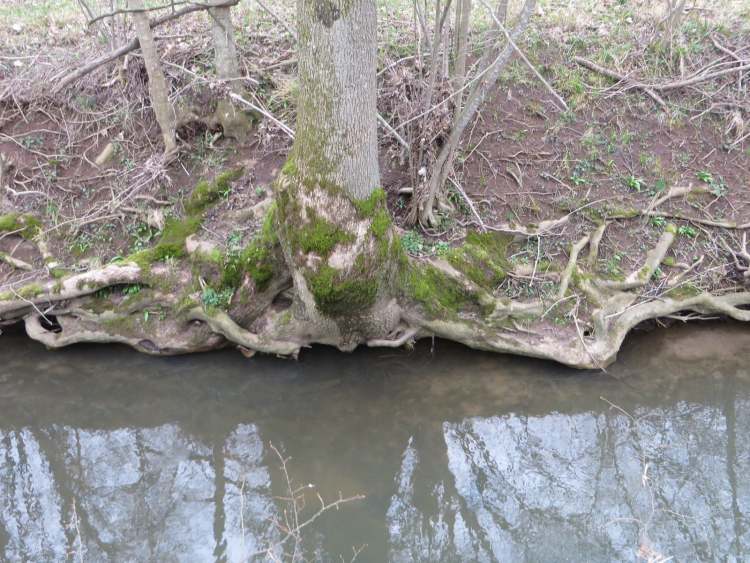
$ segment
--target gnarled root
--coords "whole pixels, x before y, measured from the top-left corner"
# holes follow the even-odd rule
[[[750,282],[750,252],[748,249],[747,233],[743,233],[741,247],[737,250],[732,249],[722,238],[722,242],[726,249],[732,257],[736,268],[742,275],[746,282]]]
[[[197,320],[207,323],[213,332],[220,334],[228,340],[246,349],[271,354],[296,358],[302,346],[298,342],[277,340],[252,333],[234,322],[226,313],[219,311],[208,313],[203,308],[195,308],[189,312],[189,317],[193,320]]]
[[[135,264],[111,264],[100,269],[73,276],[58,282],[48,282],[43,285],[33,284],[25,287],[18,291],[11,290],[8,297],[0,296],[0,320],[22,317],[31,311],[54,303],[73,299],[92,294],[100,289],[120,284],[134,284],[141,281],[141,269]]]

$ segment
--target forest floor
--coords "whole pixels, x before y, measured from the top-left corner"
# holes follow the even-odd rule
[[[544,273],[563,269],[572,244],[603,221],[609,221],[594,269],[615,280],[636,269],[670,222],[676,224],[678,239],[650,282],[653,296],[674,287],[673,281],[716,292],[742,285],[742,265],[729,250],[741,248],[741,231],[731,226],[750,222],[750,78],[746,68],[682,87],[667,88],[656,97],[587,69],[573,59],[578,56],[632,79],[657,86],[750,64],[750,9],[740,1],[689,10],[679,23],[679,31],[670,42],[647,1],[590,2],[569,3],[542,2],[519,47],[570,107],[564,112],[530,70],[517,58],[506,67],[495,94],[485,103],[465,135],[452,181],[463,188],[476,213],[457,188],[450,195],[456,211],[444,214],[439,230],[426,230],[404,223],[411,190],[421,178],[391,134],[380,129],[382,182],[405,249],[413,256],[437,256],[464,239],[468,231],[506,225],[528,226],[568,216],[570,220],[545,235],[517,239],[510,260],[527,274],[506,277],[497,291],[512,298],[553,296],[556,284]],[[292,140],[266,118],[244,140],[229,139],[206,119],[224,88],[212,78],[212,54],[207,16],[199,13],[160,28],[157,34],[173,96],[186,115],[178,131],[182,149],[178,159],[166,166],[160,161],[159,134],[149,103],[143,61],[134,53],[102,67],[56,94],[52,88],[66,73],[106,52],[130,31],[96,26],[87,29],[74,2],[11,2],[0,7],[0,154],[6,163],[0,177],[0,213],[30,213],[41,221],[51,254],[59,264],[51,273],[36,245],[17,231],[0,229],[0,251],[31,266],[31,270],[0,263],[0,291],[103,265],[152,245],[167,217],[184,215],[183,201],[200,181],[241,166],[245,175],[228,187],[203,224],[200,236],[228,252],[244,247],[261,223],[243,211],[267,199]],[[379,112],[410,143],[429,137],[427,154],[433,154],[450,130],[452,103],[440,104],[418,128],[402,125],[416,115],[415,93],[423,79],[409,11],[397,2],[380,5]],[[284,27],[266,13],[244,3],[234,11],[247,97],[293,128],[296,85],[294,41]],[[488,24],[478,3],[473,60],[482,52]],[[277,14],[293,23],[291,3],[279,6]],[[113,151],[104,164],[94,163],[109,144]],[[437,88],[444,97],[450,88],[445,81]],[[552,321],[565,323],[564,311]]]

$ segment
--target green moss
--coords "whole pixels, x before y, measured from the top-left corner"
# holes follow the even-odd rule
[[[143,250],[126,257],[123,261],[136,263],[144,272],[149,272],[151,263],[163,261],[170,258],[184,258],[187,254],[185,242],[188,237],[198,232],[202,224],[205,210],[220,197],[229,186],[230,182],[236,180],[244,173],[240,168],[220,174],[212,184],[202,181],[198,183],[185,206],[188,215],[183,219],[173,218],[167,219],[165,226],[157,243],[154,247]],[[223,257],[211,254],[208,258],[220,262]]]
[[[697,296],[701,294],[702,290],[696,286],[692,284],[684,284],[669,290],[663,294],[667,297],[677,300],[684,300],[692,298]]]
[[[308,222],[294,231],[293,232],[296,239],[296,246],[304,252],[307,253],[313,252],[319,256],[324,258],[330,255],[336,245],[354,242],[355,238],[352,234],[347,232],[335,225],[318,216],[313,207],[307,207]]]
[[[258,291],[264,291],[273,277],[277,260],[275,255],[278,239],[275,228],[276,207],[274,203],[267,214],[262,227],[260,231],[247,247],[237,254],[227,256],[225,260],[221,282],[221,288],[236,288],[241,285],[243,276],[246,271],[252,278]]]
[[[211,183],[204,180],[200,181],[195,187],[191,195],[185,204],[185,209],[188,215],[195,215],[204,212],[209,206],[217,201],[230,190],[230,183],[240,178],[245,171],[241,168],[238,169],[227,171],[221,174]]]
[[[160,239],[154,247],[136,253],[128,257],[126,261],[134,262],[147,272],[152,263],[162,261],[169,258],[183,258],[187,253],[185,242],[188,237],[198,232],[202,222],[202,216],[191,216],[181,220],[173,218],[167,220]]]
[[[424,306],[425,310],[432,315],[453,318],[462,310],[467,310],[476,304],[475,297],[456,281],[431,265],[410,265],[404,273],[403,279],[404,287],[409,295]]]
[[[506,271],[511,268],[507,258],[507,249],[512,240],[511,236],[498,233],[482,233],[470,232],[462,246],[448,251],[445,256],[448,262],[457,270],[465,275],[473,282],[479,286],[491,290],[505,279]]]
[[[675,258],[671,256],[667,256],[662,260],[662,264],[668,267],[674,267],[676,264],[676,260]]]
[[[282,169],[282,173],[287,176],[294,177],[298,175],[298,169],[294,159],[291,155],[286,161]]]
[[[5,232],[11,232],[18,231],[18,235],[27,239],[32,239],[41,231],[41,223],[36,217],[26,214],[10,213],[5,215],[0,216],[0,233]]]
[[[26,299],[30,299],[38,296],[45,292],[42,286],[38,284],[30,284],[22,288],[17,292],[19,297]]]
[[[381,209],[375,213],[374,218],[373,216],[371,227],[373,235],[378,239],[382,239],[388,231],[391,225],[391,219],[387,210]]]
[[[370,308],[375,302],[378,290],[378,279],[368,276],[358,277],[344,274],[344,276],[337,270],[327,265],[321,265],[316,273],[309,273],[306,277],[310,289],[314,297],[317,308],[324,314],[331,317],[338,317],[347,316],[357,311],[364,311]]]
[[[369,218],[374,216],[375,212],[385,208],[386,198],[386,192],[381,188],[377,188],[367,199],[354,199],[351,201],[361,218]]]

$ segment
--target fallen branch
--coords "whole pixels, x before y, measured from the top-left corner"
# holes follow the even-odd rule
[[[282,18],[278,15],[269,7],[261,0],[256,0],[257,4],[265,11],[283,27],[284,27],[291,36],[296,40],[298,39],[296,31]]]
[[[703,225],[728,229],[737,230],[750,229],[750,222],[742,224],[732,221],[726,221],[707,219],[696,218],[676,213],[656,212],[653,211],[649,212],[643,212],[641,215],[652,217],[661,217],[690,222]]]
[[[9,265],[15,268],[27,271],[32,271],[34,267],[26,262],[13,257],[5,253],[0,252],[0,262],[4,262]]]
[[[252,103],[244,98],[233,92],[229,92],[229,97],[234,100],[235,100],[260,113],[269,119],[274,123],[293,141],[295,137],[295,131],[292,129],[277,118],[267,110],[258,105]]]
[[[470,209],[472,213],[478,221],[480,228],[482,232],[486,232],[487,229],[482,219],[471,200],[462,187],[455,181],[452,178],[448,177],[448,179],[454,186],[466,202]]]
[[[641,89],[662,107],[666,110],[667,106],[666,102],[651,88],[644,84],[632,80],[626,76],[596,64],[589,60],[578,57],[574,57],[574,61],[578,64],[598,73],[626,84],[632,87]]]
[[[734,250],[722,239],[722,243],[733,258],[736,267],[746,280],[750,280],[750,252],[748,249],[747,233],[743,233],[741,246],[740,246],[739,250]],[[741,263],[741,258],[746,264],[747,265]]]
[[[733,67],[705,74],[699,74],[690,78],[659,84],[648,84],[635,80],[599,65],[581,57],[574,57],[574,61],[578,64],[598,73],[623,82],[634,88],[640,89],[654,97],[656,92],[664,92],[683,88],[736,72],[743,72],[750,69],[750,64],[745,64],[738,67]],[[659,98],[660,102],[664,106],[664,101]]]

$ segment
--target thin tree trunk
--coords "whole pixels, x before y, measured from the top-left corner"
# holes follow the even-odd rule
[[[244,96],[244,89],[240,80],[241,74],[235,39],[235,31],[232,23],[231,10],[229,6],[209,8],[209,16],[211,20],[216,72],[218,78],[226,82],[230,93],[239,96]],[[235,106],[229,98],[219,100],[214,117],[214,119],[221,127],[225,137],[233,138],[242,141],[246,138],[252,126],[252,122],[245,112]]]
[[[424,225],[434,225],[436,222],[433,211],[436,200],[446,181],[454,162],[457,148],[462,134],[497,81],[501,71],[510,59],[514,51],[513,45],[509,44],[496,55],[494,50],[488,52],[482,60],[493,60],[489,65],[480,64],[478,68],[483,68],[483,76],[472,89],[467,99],[465,106],[456,119],[455,125],[447,141],[442,147],[432,171],[430,179],[426,186],[426,193],[418,194],[413,198],[410,219],[416,221],[417,217]],[[510,34],[514,41],[527,26],[532,12],[536,4],[536,0],[526,0],[518,24]]]
[[[144,9],[143,0],[128,0],[128,6],[130,10],[137,10],[132,13],[135,29],[142,51],[149,80],[149,92],[152,107],[161,130],[165,149],[165,155],[172,155],[177,151],[176,136],[176,120],[174,110],[169,100],[167,83],[161,66],[160,59],[150,26],[148,14]]]
[[[472,7],[472,0],[457,0],[456,5],[456,55],[453,78],[453,84],[454,90],[460,90],[465,85],[467,56],[468,48],[468,39]],[[457,115],[462,107],[463,94],[458,94],[456,101]]]
[[[242,95],[242,88],[239,79],[241,75],[235,39],[234,27],[232,23],[230,7],[215,7],[208,10],[211,19],[216,71],[217,77],[223,80],[229,81],[229,88],[238,95]]]

